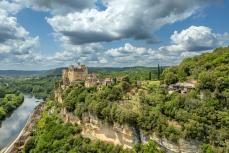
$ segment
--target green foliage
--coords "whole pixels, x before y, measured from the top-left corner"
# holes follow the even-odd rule
[[[60,77],[58,76],[41,76],[43,77],[36,76],[38,77],[13,78],[4,78],[0,79],[0,83],[3,82],[7,84],[10,88],[23,93],[30,94],[31,94],[38,98],[47,98],[49,94],[50,95],[54,88],[57,81],[59,81]],[[0,99],[1,97],[1,87],[0,89]]]
[[[129,80],[125,81],[122,81],[112,86],[104,86],[101,90],[97,91],[98,90],[93,90],[90,88],[86,88],[83,86],[78,84],[70,87],[64,92],[64,105],[67,109],[68,111],[73,112],[79,117],[81,117],[84,112],[88,112],[92,113],[96,115],[101,119],[104,119],[109,122],[117,122],[121,124],[124,123],[128,123],[132,125],[135,125],[137,116],[135,113],[131,112],[118,110],[117,107],[118,102],[122,99],[124,95],[127,91],[129,89],[130,85],[127,81]]]
[[[101,69],[93,72],[97,72],[102,78],[109,77],[121,77],[126,76],[128,77],[130,82],[133,83],[137,82],[135,81],[152,80],[158,80],[158,68],[156,67],[134,67],[130,68],[126,68],[114,69],[110,68],[106,69]],[[160,69],[160,74],[166,68],[164,67],[159,67]]]
[[[8,85],[2,84],[0,83],[1,87],[0,85],[0,97],[1,95],[0,100],[0,124],[2,120],[4,120],[7,115],[11,115],[9,114],[13,112],[12,111],[16,109],[24,100],[24,99],[23,95],[20,94],[16,91],[11,89]]]
[[[212,73],[208,72],[203,72],[199,74],[198,78],[199,88],[202,89],[207,89],[211,91],[214,91],[216,87],[215,84],[216,86],[216,81],[217,77]]]
[[[170,69],[166,69],[163,73],[162,75],[163,77],[164,83],[168,85],[171,84],[176,83],[178,80],[177,72],[173,69],[175,68],[168,68]]]
[[[4,119],[6,115],[5,109],[2,107],[0,107],[0,121]]]
[[[153,141],[149,141],[147,144],[143,145],[141,145],[135,146],[135,149],[137,153],[163,153],[163,151],[157,149],[157,147]]]
[[[202,146],[203,152],[209,153],[214,152],[225,152],[228,145],[229,131],[228,119],[229,113],[228,97],[229,85],[229,47],[226,48],[221,48],[217,49],[211,53],[206,53],[192,58],[188,58],[184,60],[179,66],[169,68],[164,71],[163,75],[164,83],[169,84],[174,83],[178,81],[182,82],[182,81],[195,79],[198,82],[195,90],[192,91],[185,95],[174,94],[170,95],[169,99],[164,104],[162,108],[162,113],[170,118],[174,119],[179,122],[182,127],[182,134],[185,138],[192,139],[196,139],[206,143]]]
[[[26,143],[24,147],[24,151],[25,153],[29,153],[30,151],[31,150],[35,148],[35,144],[36,142],[35,137],[33,137],[29,139]]]
[[[208,144],[203,144],[201,147],[201,148],[203,152],[204,153],[215,153],[213,150],[212,146]]]

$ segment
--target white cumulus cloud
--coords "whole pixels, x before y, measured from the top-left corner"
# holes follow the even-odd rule
[[[136,0],[103,0],[107,8],[106,10],[102,11],[95,9],[87,9],[81,12],[73,12],[66,15],[57,15],[47,19],[48,23],[52,26],[56,33],[61,34],[69,43],[78,45],[80,44],[100,42],[110,42],[114,40],[119,40],[125,38],[143,39],[149,42],[156,42],[155,38],[152,36],[152,32],[157,30],[164,25],[173,23],[177,21],[185,19],[207,4],[213,0],[194,0],[190,1],[172,0],[146,0],[142,1]]]
[[[14,17],[9,15],[9,12],[2,10],[0,10],[0,63],[1,67],[12,65],[16,64],[14,65],[25,63],[33,63],[36,58],[36,52],[39,45],[39,37],[31,37],[29,36],[29,32],[25,30],[22,26],[17,23],[17,19]]]
[[[210,50],[217,47],[224,45],[228,40],[229,38],[229,34],[227,33],[221,34],[213,32],[214,31],[210,28],[205,26],[190,26],[190,27],[181,31],[182,32],[175,31],[171,37],[171,45],[163,47],[160,48],[161,51],[176,52],[194,52]]]

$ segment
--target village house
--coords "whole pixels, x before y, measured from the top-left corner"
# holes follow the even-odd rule
[[[100,84],[101,81],[100,80],[96,74],[92,73],[93,74],[88,74],[88,75],[85,81],[85,87],[87,88],[94,87]]]
[[[177,84],[172,84],[168,86],[169,93],[178,92],[184,94],[191,90],[192,89],[196,88],[195,87],[196,81],[192,80],[188,80],[190,81],[181,82],[175,83]]]
[[[124,77],[116,77],[116,81],[119,82],[124,81],[128,79],[126,76],[122,76]]]
[[[106,78],[102,81],[102,85],[106,86],[111,85],[115,83],[115,80],[113,78],[109,77],[110,78]]]

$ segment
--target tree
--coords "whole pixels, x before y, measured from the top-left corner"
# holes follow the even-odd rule
[[[203,144],[201,147],[201,148],[203,152],[204,153],[214,153],[212,146],[211,146],[208,144]]]
[[[158,73],[158,80],[160,80],[160,73],[161,75],[160,65],[158,63],[157,75]]]
[[[149,80],[152,80],[152,72],[149,72]]]
[[[6,113],[3,107],[0,107],[0,120],[4,119],[6,115]]]
[[[169,72],[165,74],[164,78],[164,82],[168,85],[175,83],[179,80],[178,79],[177,75],[172,72]]]
[[[153,141],[150,141],[144,145],[135,146],[135,148],[136,152],[141,153],[162,153],[162,151],[158,149],[158,148]]]
[[[31,138],[27,141],[27,142],[24,147],[25,153],[30,153],[30,152],[34,147],[35,149],[35,138],[33,137]]]
[[[198,85],[200,89],[207,89],[211,91],[214,91],[216,87],[216,82],[217,78],[216,80],[217,77],[211,72],[202,72],[199,74],[198,81],[199,85]]]

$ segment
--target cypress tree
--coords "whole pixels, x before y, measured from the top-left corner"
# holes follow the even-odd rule
[[[158,63],[158,80],[160,80],[160,75],[161,71],[160,73],[161,69],[160,71],[160,65]]]
[[[152,72],[149,72],[149,80],[152,80]]]

